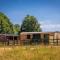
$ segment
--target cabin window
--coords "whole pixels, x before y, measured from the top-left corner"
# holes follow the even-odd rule
[[[32,41],[32,42],[36,43],[40,43],[42,40],[41,39],[41,35],[39,34],[33,34]]]
[[[40,39],[41,38],[40,34],[33,34],[33,39]]]
[[[17,40],[17,37],[14,37],[14,40]]]
[[[30,35],[27,35],[27,39],[30,39]]]

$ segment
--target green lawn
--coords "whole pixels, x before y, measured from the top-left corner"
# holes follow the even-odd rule
[[[41,46],[37,45],[39,46],[11,46],[7,47],[9,46],[0,47],[0,60],[60,60],[60,46],[51,46],[53,47],[49,46]]]

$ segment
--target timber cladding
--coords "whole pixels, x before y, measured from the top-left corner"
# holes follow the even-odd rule
[[[20,43],[32,43],[30,44],[34,43],[41,44],[45,44],[56,45],[60,45],[60,32],[21,32],[20,35]]]

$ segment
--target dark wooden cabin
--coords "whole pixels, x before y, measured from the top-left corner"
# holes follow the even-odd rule
[[[0,42],[5,43],[9,45],[9,44],[13,44],[17,43],[18,44],[19,37],[17,36],[19,35],[7,34],[0,34]]]

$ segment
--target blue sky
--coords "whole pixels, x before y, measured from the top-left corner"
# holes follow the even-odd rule
[[[24,18],[27,14],[35,16],[40,24],[41,24],[41,27],[43,31],[60,31],[60,0],[0,0],[0,11],[5,13],[15,25],[16,23],[21,24]]]

